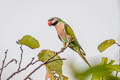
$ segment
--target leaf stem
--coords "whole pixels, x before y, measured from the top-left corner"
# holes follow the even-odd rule
[[[21,52],[20,63],[19,61],[18,72],[20,70],[22,61],[23,52],[22,45],[20,47]]]
[[[120,48],[120,44],[118,43],[114,43],[118,45],[116,46],[119,46]]]

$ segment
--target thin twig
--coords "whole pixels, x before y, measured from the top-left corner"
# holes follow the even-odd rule
[[[3,61],[2,62],[2,66],[0,74],[0,80],[1,80],[1,78],[4,66],[6,59],[8,50],[5,51],[5,56]]]
[[[24,68],[21,68],[22,58],[23,57],[23,49],[22,49],[22,46],[20,46],[20,50],[21,50],[21,58],[20,58],[20,62],[19,62],[18,70],[10,75],[7,79],[8,80],[10,80],[14,76],[19,73],[27,69],[30,65],[33,65],[38,62],[38,60],[34,61],[35,58],[32,58],[32,60]],[[34,61],[34,62],[33,61]]]
[[[45,62],[44,63],[40,65],[31,72],[28,76],[23,79],[26,80],[36,71],[44,65],[54,61],[61,60],[67,60],[64,58],[62,59],[57,59]]]
[[[45,63],[49,61],[62,52],[64,52],[64,50],[70,45],[68,44],[67,43],[66,47],[62,48],[60,51],[56,52],[55,51],[55,55],[46,60]],[[70,42],[69,41],[69,43],[70,43]]]
[[[32,65],[33,65],[41,60],[37,60],[33,62]]]
[[[47,63],[49,63],[60,60],[68,60],[64,58],[61,59],[56,59],[48,61]]]
[[[120,46],[120,44],[118,43],[114,43],[118,45],[116,46]]]
[[[49,63],[50,62],[48,61],[52,62],[54,61],[50,61],[52,59],[56,56],[62,52],[64,52],[64,51],[68,46],[69,48],[69,44],[73,41],[71,39],[66,46],[66,47],[63,48],[59,51],[54,53],[56,53],[56,54],[49,58],[44,62],[41,64],[36,68],[29,74],[23,79],[26,80],[35,72],[44,65]],[[55,59],[55,61],[56,61],[56,60]]]
[[[15,59],[13,59],[9,61],[3,68],[7,67],[9,64],[15,61],[15,64],[17,64],[17,60]],[[1,67],[0,71],[2,69]]]
[[[27,79],[32,80],[34,80],[30,77]]]
[[[27,64],[24,68],[20,69],[12,74],[12,75],[7,78],[7,80],[9,80],[15,75],[27,69],[29,66],[34,64],[38,62],[37,61],[33,62],[35,58],[31,58],[33,59],[28,63],[30,64]]]
[[[21,52],[20,63],[19,61],[18,72],[20,70],[22,61],[23,52],[22,45],[20,47]]]
[[[27,69],[31,64],[32,66],[32,63],[34,59],[33,57],[32,59],[28,65],[25,65],[27,66],[19,70],[19,72],[20,72]]]
[[[26,80],[36,71],[44,65],[45,63],[40,65],[32,71],[29,75],[26,75],[28,76],[23,79]]]

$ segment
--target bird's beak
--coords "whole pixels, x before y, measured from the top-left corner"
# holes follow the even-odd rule
[[[52,26],[52,22],[50,21],[48,21],[48,25],[51,26]]]

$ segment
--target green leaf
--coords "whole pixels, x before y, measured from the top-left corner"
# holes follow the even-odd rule
[[[106,66],[109,70],[111,72],[115,71],[120,72],[120,65],[108,65],[110,66]]]
[[[25,45],[33,49],[38,48],[39,48],[40,44],[39,44],[38,40],[37,40],[33,37],[29,35],[26,35],[21,38],[23,39],[18,40],[18,42],[16,43],[20,44]]]
[[[103,56],[100,64],[101,65],[106,65],[108,61],[108,58],[104,57]]]
[[[118,65],[113,64],[116,61],[112,60],[108,63],[108,58],[105,57],[102,57],[101,63],[99,64],[102,67],[102,69],[100,69],[101,71],[100,71],[96,74],[96,73],[93,73],[93,75],[92,75],[92,80],[97,80],[98,79],[99,80],[101,78],[101,80],[118,80],[117,78],[116,79],[114,79],[115,77],[111,75],[113,71],[117,71],[120,72],[120,66]],[[102,71],[102,70],[104,70]],[[102,73],[101,72],[102,72]]]
[[[111,60],[108,64],[108,65],[112,65],[115,61],[116,60]]]
[[[60,80],[60,78],[64,77],[62,75],[62,69],[63,61],[62,60],[58,60],[55,59],[62,59],[58,56],[56,56],[49,61],[53,60],[55,60],[57,61],[54,61],[47,64],[45,64],[47,71],[47,73],[50,77],[49,76],[50,80]],[[39,60],[43,62],[44,62],[51,57],[55,55],[55,53],[49,50],[42,50],[38,55]],[[68,80],[66,78],[62,80]],[[56,78],[57,75],[57,79]]]
[[[105,50],[114,44],[115,44],[115,40],[111,39],[107,40],[106,40],[101,43],[98,47],[98,50],[101,52],[105,51]]]
[[[75,68],[72,69],[75,77],[76,77],[77,80],[86,80],[92,73],[92,77],[91,80],[120,80],[120,78],[113,76],[112,73],[113,71],[117,71],[120,72],[120,66],[112,63],[114,63],[114,60],[112,60],[109,62],[108,63],[108,58],[104,57],[103,57],[100,63],[101,64],[99,64],[96,66],[94,66],[90,68],[85,70],[86,71],[81,72],[81,68],[80,70],[76,70]]]

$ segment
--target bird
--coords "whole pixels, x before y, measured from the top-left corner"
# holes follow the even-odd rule
[[[86,55],[84,50],[83,49],[80,45],[77,39],[76,38],[76,37],[71,27],[65,22],[61,19],[57,17],[53,17],[48,20],[48,24],[50,27],[53,26],[55,27],[57,33],[59,38],[62,42],[63,44],[63,48],[67,46],[68,43],[69,43],[68,47],[70,48],[79,54],[82,58],[88,65],[90,68],[91,66],[85,56]]]

